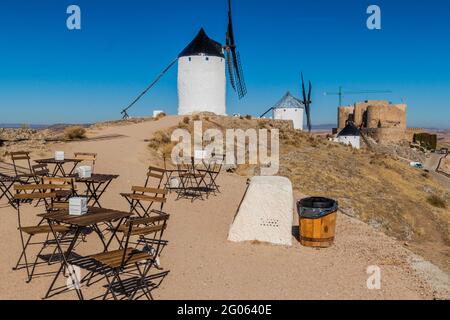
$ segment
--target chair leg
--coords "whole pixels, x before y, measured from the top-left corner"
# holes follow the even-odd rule
[[[31,272],[28,279],[27,283],[30,283],[34,274],[35,269],[40,255],[45,248],[47,247],[48,243],[49,234],[48,236],[47,234],[47,238],[46,240],[43,244],[40,250],[36,255],[36,257],[32,265],[33,265]]]
[[[15,267],[12,268],[14,271],[20,269],[22,268],[19,268],[20,263],[24,255],[24,251],[25,253],[23,242],[22,243],[22,247],[23,249],[15,266]],[[25,244],[25,249],[27,248],[32,237],[30,234],[27,241]],[[21,236],[22,238],[22,235]]]
[[[25,261],[25,265],[27,272],[27,277],[30,278],[30,273],[27,256],[26,253],[26,248],[27,248],[32,236],[30,234],[30,236],[26,244],[25,245],[23,234],[23,233],[20,229],[21,243],[22,241],[23,255]],[[19,260],[20,262],[20,259]]]

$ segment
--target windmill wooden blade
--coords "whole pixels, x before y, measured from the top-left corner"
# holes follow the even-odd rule
[[[308,97],[307,102],[307,123],[309,132],[311,132],[312,128],[311,117],[311,108],[310,110],[311,105],[311,101],[312,85],[311,81],[309,81]]]
[[[227,68],[228,70],[228,71],[230,83],[233,89],[236,91],[235,80],[234,81],[233,66],[231,54],[229,49],[226,49]]]
[[[312,85],[311,81],[309,81],[309,85],[308,98],[308,104],[312,103],[311,102],[311,99]]]
[[[306,94],[305,84],[304,80],[303,73],[301,73],[302,86],[302,90],[303,100],[302,102],[305,107],[306,117],[307,115],[307,122],[308,130],[310,133],[312,128],[311,121],[310,106],[311,102],[312,84],[310,80],[309,83],[308,94]]]
[[[232,49],[233,60],[234,70],[236,82],[236,88],[238,93],[239,99],[241,99],[246,95],[247,91],[243,74],[241,62],[239,53]]]
[[[302,87],[302,94],[303,98],[303,102],[304,104],[306,100],[307,102],[306,97],[306,93],[304,81],[303,73],[301,73]]]
[[[236,49],[233,26],[232,17],[231,4],[231,0],[229,0],[228,23],[228,27],[226,35],[226,41],[227,61],[230,78],[230,82],[232,87],[238,94],[239,99],[243,98],[246,95],[247,91],[244,79],[241,61],[240,56]]]

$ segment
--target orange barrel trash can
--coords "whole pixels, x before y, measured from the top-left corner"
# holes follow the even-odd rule
[[[299,233],[300,243],[304,246],[310,247],[325,248],[332,246],[334,242],[338,207],[338,202],[332,199],[320,197],[309,197],[301,200],[297,202],[297,209],[299,216]]]

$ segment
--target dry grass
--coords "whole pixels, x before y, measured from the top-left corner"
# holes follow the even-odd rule
[[[160,131],[155,132],[152,138],[150,139],[148,144],[149,148],[155,151],[164,156],[167,156],[171,154],[171,151],[174,145],[175,144],[171,142],[171,132],[165,131],[160,130]]]
[[[64,135],[65,139],[70,140],[77,140],[86,138],[86,129],[80,126],[69,126],[71,127],[66,127],[64,130]]]
[[[227,129],[239,128],[245,130],[250,128],[267,129],[280,128],[280,168],[279,175],[288,177],[292,181],[294,188],[304,194],[330,197],[338,200],[343,211],[370,224],[389,235],[408,242],[412,250],[427,257],[444,269],[450,271],[449,259],[445,254],[450,243],[450,212],[438,201],[429,202],[430,194],[435,195],[445,203],[449,202],[450,193],[429,175],[422,171],[410,168],[409,164],[387,154],[366,150],[355,150],[350,147],[330,142],[325,135],[319,136],[293,130],[290,124],[267,119],[254,119],[241,121],[245,118],[209,116],[207,121],[202,122],[204,131],[215,127],[223,132]],[[170,153],[172,146],[166,135],[159,132],[149,146],[153,149],[162,152]],[[252,165],[239,165],[236,170],[237,174],[250,177],[258,173],[259,167]],[[178,127],[189,130],[192,135],[193,123],[189,121],[181,121]],[[440,254],[436,254],[436,248],[443,248]],[[425,243],[433,243],[433,248],[428,248]],[[176,128],[170,128],[166,134],[170,133]]]
[[[445,209],[447,208],[447,204],[445,200],[440,197],[436,195],[432,195],[427,198],[427,202],[433,206],[439,208]]]
[[[167,116],[166,113],[162,112],[163,113],[159,113],[154,119],[156,121],[157,121]]]

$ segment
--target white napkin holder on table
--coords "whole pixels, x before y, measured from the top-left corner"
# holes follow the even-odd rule
[[[80,216],[86,214],[88,210],[87,207],[87,198],[85,197],[73,197],[69,199],[69,215]]]
[[[65,155],[64,151],[55,151],[55,160],[58,161],[64,161],[65,157]]]
[[[91,178],[92,174],[92,167],[90,166],[79,166],[77,170],[79,178]]]
[[[195,150],[194,153],[194,158],[199,160],[203,160],[208,158],[209,156],[208,151],[206,150]]]

